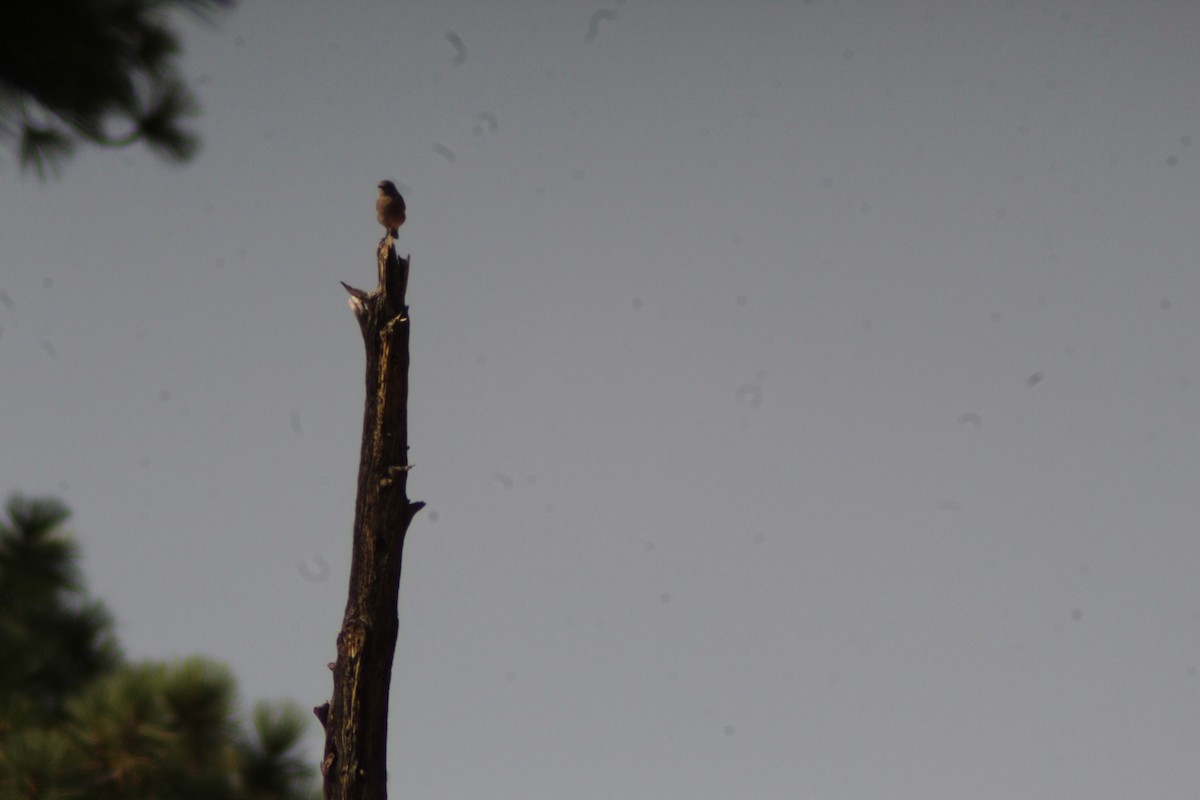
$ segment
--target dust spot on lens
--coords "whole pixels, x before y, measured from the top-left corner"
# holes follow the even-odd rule
[[[486,124],[488,133],[494,133],[498,132],[498,118],[495,113],[488,111],[484,111],[476,114],[476,119],[482,123]],[[483,132],[483,125],[477,126],[480,134]]]
[[[763,390],[759,385],[752,383],[742,384],[737,390],[736,395],[737,400],[753,409],[760,407],[763,402]]]
[[[307,563],[303,561],[297,561],[296,566],[301,575],[307,582],[314,583],[319,583],[325,581],[329,576],[331,571],[328,562],[319,555],[315,555],[312,560],[316,569],[311,569]]]
[[[617,14],[616,10],[604,9],[596,11],[591,15],[587,32],[585,35],[585,42],[589,44],[594,41],[598,34],[601,21],[606,20],[612,20],[616,18]]]
[[[455,31],[447,31],[445,37],[455,49],[454,63],[459,66],[466,62],[467,55],[467,49],[463,40]]]

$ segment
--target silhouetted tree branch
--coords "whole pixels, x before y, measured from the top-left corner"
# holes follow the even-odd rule
[[[180,162],[190,159],[198,148],[198,138],[181,124],[198,112],[196,101],[177,74],[174,59],[180,50],[176,35],[167,27],[167,13],[178,7],[204,16],[209,9],[233,5],[231,0],[57,0],[14,3],[0,17],[0,136],[14,142],[23,169],[33,168],[41,179],[58,168],[81,142],[107,147],[123,147],[142,141],[167,161]]]

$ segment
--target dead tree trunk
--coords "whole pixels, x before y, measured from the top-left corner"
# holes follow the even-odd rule
[[[386,800],[386,751],[389,696],[398,625],[398,593],[405,533],[413,517],[425,504],[407,498],[407,410],[409,355],[409,322],[405,298],[409,261],[398,257],[390,234],[381,241],[378,250],[378,286],[368,293],[343,284],[351,296],[349,302],[361,327],[366,350],[366,398],[348,595],[342,626],[337,638],[337,660],[332,666],[334,686],[332,700],[314,709],[324,728],[327,737],[321,766],[325,800]]]

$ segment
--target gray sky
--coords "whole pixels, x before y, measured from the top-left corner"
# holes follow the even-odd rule
[[[1184,798],[1200,787],[1200,439],[1196,345],[1200,330],[1200,5],[1182,2],[630,2],[622,3],[246,3],[212,28],[186,21],[186,71],[204,102],[202,155],[187,169],[165,167],[144,151],[83,153],[46,187],[0,164],[0,490],[61,495],[73,509],[91,587],[112,606],[131,657],[172,658],[198,652],[232,664],[246,696],[323,702],[345,595],[362,407],[362,342],[338,281],[374,285],[375,183],[394,177],[410,204],[399,248],[412,254],[411,497],[428,502],[407,539],[391,736],[393,794],[414,798]]]

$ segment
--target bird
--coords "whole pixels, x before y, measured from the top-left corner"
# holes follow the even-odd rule
[[[378,185],[380,192],[376,201],[377,221],[387,229],[388,234],[394,237],[398,234],[398,228],[403,225],[406,219],[406,206],[403,198],[392,181],[383,179]]]

